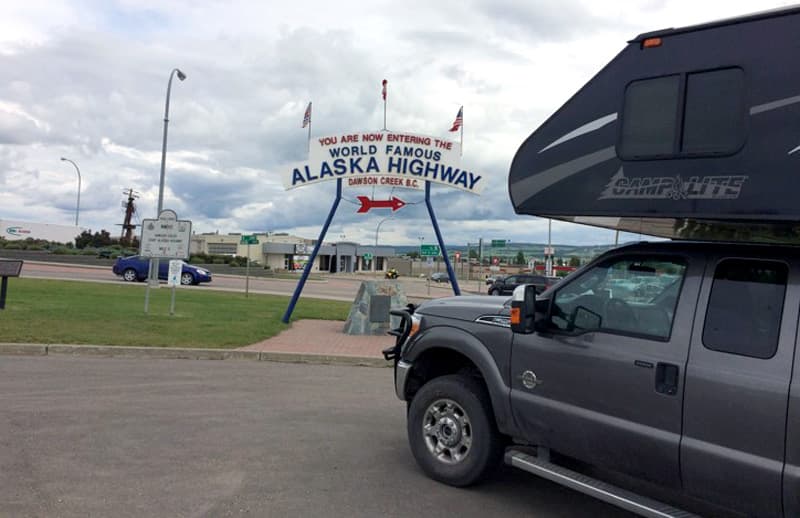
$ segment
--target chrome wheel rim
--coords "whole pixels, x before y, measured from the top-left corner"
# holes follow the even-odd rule
[[[473,432],[469,416],[459,404],[449,399],[440,399],[430,405],[424,415],[422,425],[423,436],[428,450],[436,459],[446,464],[456,464],[464,460],[470,452],[473,436]]]

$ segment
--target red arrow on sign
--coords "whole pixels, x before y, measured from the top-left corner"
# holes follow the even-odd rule
[[[360,201],[361,205],[357,211],[357,213],[365,213],[374,208],[377,209],[391,209],[393,212],[398,210],[405,206],[406,202],[394,196],[389,200],[373,200],[365,196],[357,196],[357,199]]]

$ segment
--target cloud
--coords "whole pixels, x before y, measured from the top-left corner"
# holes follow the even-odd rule
[[[514,215],[505,183],[509,164],[520,143],[636,34],[667,25],[693,23],[748,10],[743,0],[726,4],[726,13],[685,0],[622,1],[609,5],[578,1],[550,2],[478,1],[338,2],[335,9],[309,2],[190,1],[124,0],[98,2],[86,0],[6,1],[0,9],[0,65],[6,81],[0,82],[0,218],[67,224],[73,220],[77,183],[71,166],[58,160],[63,155],[77,162],[82,172],[81,223],[96,230],[104,228],[115,234],[123,218],[123,190],[138,190],[138,218],[156,217],[166,91],[170,71],[177,66],[188,75],[186,81],[173,80],[170,100],[164,205],[193,220],[195,231],[287,231],[315,239],[333,201],[334,183],[284,192],[281,179],[292,163],[306,159],[306,131],[300,127],[306,103],[313,101],[313,136],[379,129],[384,124],[379,82],[389,79],[388,128],[449,138],[460,137],[447,131],[459,107],[464,106],[464,165],[487,179],[488,187],[480,198],[435,185],[431,193],[442,232],[449,243],[476,241],[479,237],[542,241],[544,220]],[[357,193],[383,198],[394,194],[412,203],[383,224],[380,238],[413,245],[422,234],[432,243],[433,233],[421,192],[347,189],[330,232],[373,243],[377,224],[390,213],[355,214]],[[553,226],[562,242],[609,242],[609,231],[558,223]]]

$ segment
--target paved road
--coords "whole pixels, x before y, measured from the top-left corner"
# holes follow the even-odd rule
[[[0,359],[0,516],[104,516],[127,517],[168,516],[336,516],[350,517],[401,516],[512,516],[621,516],[621,511],[511,468],[503,468],[493,481],[465,491],[430,482],[417,468],[406,445],[404,406],[393,397],[390,369],[274,364],[268,362],[4,357]]]
[[[123,283],[120,278],[113,274],[109,268],[90,267],[64,264],[25,262],[23,266],[22,277],[34,278],[66,279],[88,281]],[[352,301],[356,294],[362,280],[371,280],[377,278],[372,276],[350,277],[331,275],[323,281],[308,281],[305,286],[303,296]],[[429,296],[427,284],[423,280],[412,278],[404,278],[400,280],[412,302],[418,302],[424,298],[450,296],[454,293],[448,283],[431,283]],[[291,295],[298,281],[290,279],[279,279],[250,277],[250,288],[251,292],[286,295]],[[210,284],[189,288],[193,289],[219,289],[235,291],[245,291],[245,278],[241,276],[215,275]],[[477,290],[477,281],[473,281],[460,287],[465,292]],[[140,282],[131,284],[141,286]]]

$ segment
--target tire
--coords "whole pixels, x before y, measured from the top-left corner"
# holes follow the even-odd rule
[[[134,282],[139,280],[138,275],[135,269],[132,268],[128,268],[123,271],[122,276],[123,280],[129,282]]]
[[[490,292],[490,295],[493,296],[499,296],[500,294],[500,290],[496,289],[492,289]]]
[[[183,272],[181,275],[180,281],[182,285],[191,285],[195,283],[194,275],[192,273],[188,272]]]
[[[408,410],[407,431],[411,450],[417,462],[426,474],[433,479],[452,486],[463,487],[476,483],[489,474],[501,461],[504,448],[504,441],[496,426],[488,394],[483,386],[476,380],[466,375],[447,375],[429,381],[415,395]]]

